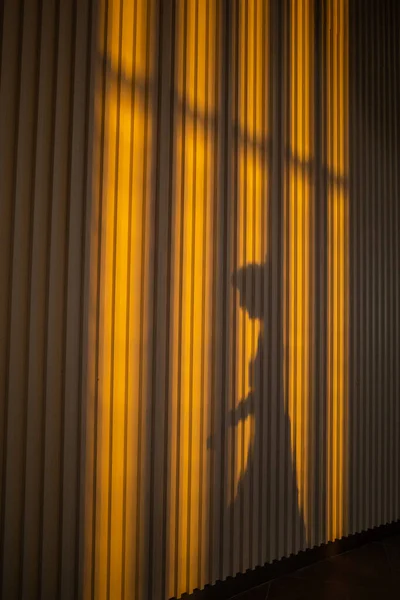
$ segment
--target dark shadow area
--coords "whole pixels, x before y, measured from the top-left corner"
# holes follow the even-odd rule
[[[390,522],[399,517],[400,480],[399,473],[399,392],[400,388],[399,353],[399,288],[398,279],[400,250],[399,241],[400,221],[399,198],[400,80],[400,57],[398,39],[400,19],[400,5],[397,1],[369,2],[352,0],[349,5],[349,214],[350,221],[349,276],[349,446],[348,450],[349,472],[349,531],[354,532],[382,523]]]
[[[384,598],[390,600],[395,600],[398,596],[400,564],[400,535],[393,535],[375,542],[366,544],[342,554],[321,560],[312,565],[298,570],[291,574],[279,577],[234,597],[237,600],[335,600],[339,598],[346,600],[380,600]]]
[[[241,268],[232,275],[231,282],[239,293],[241,309],[247,311],[250,319],[260,319],[260,332],[258,338],[256,355],[248,366],[249,372],[249,380],[251,389],[248,395],[240,400],[236,407],[229,412],[228,419],[228,426],[237,427],[240,422],[244,422],[251,414],[254,419],[254,433],[248,450],[247,463],[247,468],[240,478],[234,503],[230,504],[228,511],[236,512],[235,506],[237,502],[241,506],[246,495],[252,498],[254,486],[254,480],[261,477],[267,483],[268,497],[271,488],[276,486],[282,464],[276,461],[276,469],[265,470],[265,465],[262,473],[256,471],[255,456],[262,464],[262,458],[265,454],[263,446],[271,444],[263,430],[263,410],[267,411],[271,398],[265,395],[263,381],[265,366],[264,356],[266,344],[264,322],[264,308],[257,303],[254,290],[265,290],[265,281],[270,281],[270,264],[267,260],[264,264],[249,264]],[[286,484],[284,503],[291,499],[293,510],[287,505],[289,513],[285,516],[290,523],[290,529],[299,533],[302,541],[305,537],[303,517],[300,513],[298,498],[298,490],[295,465],[293,463],[290,430],[290,420],[282,401],[277,408],[278,413],[276,417],[279,423],[283,423],[283,433],[284,445],[279,446],[283,453]]]

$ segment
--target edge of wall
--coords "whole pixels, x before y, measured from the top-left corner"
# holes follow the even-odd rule
[[[400,519],[387,524],[382,525],[357,533],[351,534],[333,542],[328,542],[300,552],[254,568],[230,577],[223,581],[219,580],[214,585],[206,585],[203,590],[196,589],[192,594],[182,594],[182,600],[228,600],[241,593],[280,577],[288,574],[317,562],[343,553],[354,549],[368,543],[381,540],[392,535],[400,534]]]

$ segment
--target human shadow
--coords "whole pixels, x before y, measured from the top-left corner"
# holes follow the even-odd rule
[[[270,386],[265,384],[265,356],[266,346],[264,322],[264,309],[255,291],[264,289],[264,281],[270,281],[269,274],[270,265],[268,260],[261,264],[248,264],[234,272],[230,281],[239,293],[239,302],[241,310],[247,311],[249,318],[259,320],[261,325],[258,338],[256,355],[249,365],[249,384],[250,390],[246,397],[242,398],[230,412],[226,423],[227,427],[235,428],[246,421],[251,414],[253,421],[253,433],[251,442],[248,446],[246,465],[237,485],[235,496],[226,508],[228,522],[233,523],[238,507],[243,506],[246,497],[250,511],[260,501],[258,514],[267,524],[266,537],[272,535],[272,529],[279,530],[271,524],[276,515],[271,515],[271,502],[266,507],[261,500],[253,497],[255,486],[259,491],[261,484],[266,492],[262,497],[271,499],[274,493],[274,505],[279,508],[279,514],[283,516],[284,522],[285,540],[276,540],[276,547],[281,556],[289,554],[295,550],[298,543],[305,544],[305,527],[301,509],[299,505],[296,469],[291,446],[290,427],[290,419],[285,408],[283,394],[281,401],[271,397]],[[265,414],[269,420],[274,411],[274,421],[281,424],[280,431],[283,436],[275,446],[271,442],[271,424],[265,429]],[[271,460],[268,454],[279,452],[284,455]],[[270,515],[266,518],[265,512],[269,511]],[[268,360],[271,364],[271,356],[267,355]],[[283,380],[283,373],[278,376]]]

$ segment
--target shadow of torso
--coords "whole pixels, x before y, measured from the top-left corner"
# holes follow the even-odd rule
[[[259,285],[264,285],[264,277],[268,277],[268,264],[261,265],[247,265],[234,274],[232,280],[233,284],[239,291],[241,308],[247,311],[251,319],[260,319],[261,325],[256,354],[249,366],[250,391],[246,397],[242,398],[230,415],[230,426],[235,427],[252,417],[252,433],[248,448],[242,450],[247,453],[246,467],[239,480],[234,498],[228,507],[228,518],[235,528],[238,515],[244,515],[244,506],[250,511],[249,520],[251,531],[243,531],[243,537],[249,534],[253,548],[260,546],[256,556],[249,549],[250,559],[243,561],[243,568],[250,568],[265,562],[268,558],[273,560],[297,551],[305,547],[305,532],[304,521],[299,507],[297,478],[290,433],[290,420],[286,410],[283,394],[278,398],[272,397],[270,384],[271,368],[265,374],[263,313],[256,309],[254,299],[254,289],[261,289]],[[284,390],[283,373],[277,373]],[[266,556],[262,549],[268,548]]]

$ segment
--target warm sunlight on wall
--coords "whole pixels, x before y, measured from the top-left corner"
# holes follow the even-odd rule
[[[347,476],[346,467],[348,463],[347,452],[348,446],[347,433],[348,409],[347,405],[348,355],[348,296],[349,292],[348,269],[348,195],[346,182],[348,172],[348,0],[328,0],[327,11],[326,64],[327,80],[326,92],[327,102],[327,132],[328,206],[328,298],[327,399],[327,462],[328,466],[327,479],[327,531],[329,539],[339,538],[345,533],[347,525]]]
[[[264,81],[268,81],[268,68],[266,48],[269,33],[268,20],[268,3],[261,0],[248,3],[241,1],[238,5],[239,15],[238,66],[239,70],[238,91],[238,170],[237,247],[236,263],[238,270],[250,264],[265,265],[268,240],[266,239],[265,216],[267,208],[266,197],[268,182],[263,153],[265,141],[268,135],[267,107],[268,91]],[[235,402],[237,407],[254,389],[254,377],[252,363],[256,356],[259,338],[263,324],[261,318],[251,319],[247,310],[240,308],[240,296],[238,291],[232,290],[236,297],[236,393]],[[235,454],[235,478],[231,503],[235,499],[239,482],[246,470],[254,434],[254,417],[251,413],[233,429]],[[258,282],[254,282],[254,290],[245,296],[254,296],[254,303],[261,308],[261,290]],[[251,285],[250,277],[246,283]]]
[[[315,159],[313,146],[314,134],[314,3],[308,0],[293,0],[291,4],[290,142],[288,194],[289,198],[285,220],[290,242],[286,246],[286,283],[289,300],[288,316],[285,322],[285,331],[288,338],[286,394],[291,436],[292,453],[297,479],[299,506],[305,524],[306,544],[313,536],[312,508],[310,502],[310,490],[314,475],[310,472],[313,400],[310,376],[312,372],[313,299],[312,242],[314,235],[313,222],[314,190],[312,165]],[[345,480],[347,415],[346,408],[347,331],[346,324],[348,299],[347,254],[347,201],[346,180],[349,172],[346,165],[348,142],[347,138],[348,48],[348,9],[346,0],[329,0],[326,9],[326,89],[323,97],[326,103],[326,137],[327,217],[328,295],[327,318],[327,491],[326,524],[329,540],[344,535],[346,502]]]
[[[85,597],[120,596],[124,589],[139,597],[146,578],[147,516],[147,485],[150,456],[147,408],[149,392],[147,352],[152,300],[149,288],[150,235],[154,190],[152,173],[154,120],[153,115],[155,4],[141,0],[104,0],[101,6],[98,34],[99,65],[95,101],[93,179],[95,202],[92,245],[100,260],[93,268],[92,298],[96,316],[89,328],[94,341],[88,357],[93,393],[93,430],[88,429],[87,496],[86,574]],[[169,596],[178,596],[207,582],[209,535],[209,479],[211,454],[207,444],[212,403],[211,374],[212,369],[213,285],[217,266],[213,263],[216,193],[217,100],[219,4],[191,0],[174,4],[175,44],[173,131],[170,353],[171,387],[169,401],[168,507],[166,511],[166,588]],[[292,0],[288,25],[289,70],[286,74],[290,95],[284,99],[288,117],[288,153],[284,178],[285,267],[284,361],[285,408],[290,429],[290,441],[299,512],[305,527],[305,540],[297,530],[294,534],[304,547],[312,535],[310,492],[311,347],[313,282],[311,249],[314,197],[310,166],[314,159],[314,3],[310,0]],[[261,1],[237,3],[234,12],[233,84],[234,144],[229,150],[234,169],[232,190],[235,219],[234,270],[257,264],[266,274],[269,262],[268,213],[270,121],[269,4]],[[261,494],[254,465],[263,458],[253,453],[257,421],[262,413],[257,405],[245,414],[242,403],[251,396],[253,402],[272,401],[254,386],[265,365],[256,357],[264,337],[261,281],[246,280],[255,287],[244,295],[254,299],[256,317],[240,304],[239,290],[230,287],[234,305],[233,391],[232,405],[238,415],[234,426],[227,416],[227,480],[225,516],[232,506],[235,528],[234,537],[244,548],[232,550],[233,570],[241,570],[254,550],[248,531],[253,527],[254,496]],[[329,398],[328,425],[329,461],[327,522],[332,523],[331,535],[338,535],[343,520],[344,416],[344,321],[345,283],[344,190],[332,182],[328,196],[329,316]],[[344,178],[344,122],[345,40],[338,20],[345,4],[331,3],[329,26],[341,35],[331,34],[327,39],[329,173],[340,174],[333,182]],[[330,59],[340,53],[339,67]]]
[[[208,478],[207,466],[209,458],[206,441],[211,399],[211,348],[213,259],[213,220],[215,161],[215,135],[212,124],[215,119],[216,40],[217,3],[212,2],[200,2],[191,0],[176,2],[176,67],[175,78],[176,100],[174,116],[175,129],[173,245],[172,250],[173,271],[172,362],[171,437],[170,499],[167,590],[170,597],[203,585],[208,557]]]
[[[141,597],[142,563],[145,558],[143,528],[146,499],[143,487],[146,452],[145,440],[147,368],[146,353],[149,304],[148,295],[149,226],[152,186],[151,180],[152,122],[147,83],[152,75],[152,62],[150,58],[150,34],[154,11],[153,1],[105,0],[101,2],[98,28],[98,50],[95,107],[93,176],[94,194],[92,256],[99,252],[100,264],[92,264],[91,302],[97,322],[91,322],[91,338],[99,341],[89,347],[88,364],[93,376],[89,394],[94,399],[92,423],[88,422],[87,497],[84,598],[122,597],[123,589],[131,597]]]
[[[289,198],[285,208],[285,225],[288,237],[285,245],[286,287],[285,297],[289,307],[285,312],[285,334],[287,338],[287,349],[285,370],[286,408],[289,417],[292,454],[292,458],[297,480],[299,509],[303,519],[307,537],[310,531],[309,482],[310,392],[310,344],[312,294],[311,254],[313,191],[310,164],[314,158],[313,141],[313,96],[314,74],[313,70],[314,4],[312,0],[291,0],[290,42],[290,125],[289,138],[290,142],[288,163],[289,175],[285,188]]]
[[[232,49],[232,61],[236,68],[232,71],[233,91],[233,121],[234,141],[229,153],[232,166],[232,195],[229,201],[233,209],[232,245],[233,255],[231,278],[238,271],[244,274],[241,293],[235,285],[231,286],[232,312],[232,359],[230,404],[234,417],[228,416],[228,468],[226,510],[233,521],[227,521],[233,545],[231,569],[235,572],[243,570],[243,562],[247,563],[258,551],[254,529],[254,520],[258,507],[256,500],[261,492],[262,484],[254,474],[260,459],[261,440],[255,447],[256,429],[261,427],[263,397],[260,388],[260,371],[263,367],[262,360],[258,352],[263,343],[264,330],[262,300],[264,291],[262,277],[253,279],[246,268],[257,266],[264,275],[268,258],[267,219],[269,186],[266,155],[268,146],[269,110],[269,2],[258,0],[249,3],[244,1],[237,2],[233,12]],[[246,306],[247,301],[254,307]]]
[[[92,244],[100,259],[94,270],[92,294],[96,317],[90,325],[94,342],[89,354],[93,398],[93,430],[89,430],[87,514],[86,571],[85,597],[120,596],[124,589],[139,597],[145,580],[148,461],[148,325],[152,320],[149,286],[150,228],[154,190],[152,177],[154,109],[151,93],[154,77],[152,38],[156,13],[153,3],[127,0],[103,1],[98,28],[99,64],[95,106],[93,175],[95,203]],[[170,446],[168,488],[166,585],[169,597],[199,587],[207,580],[210,451],[207,447],[212,398],[211,379],[212,300],[215,186],[217,39],[218,5],[192,0],[175,4],[174,136],[171,271],[171,347]],[[309,167],[313,160],[313,64],[314,14],[311,0],[292,1],[289,32],[290,47],[289,96],[289,152],[285,182],[285,279],[287,308],[284,312],[286,409],[289,419],[292,457],[299,507],[308,539],[311,533],[309,493],[311,477],[309,470],[312,272],[313,190]],[[237,61],[234,93],[235,169],[235,270],[258,264],[267,273],[269,240],[267,235],[269,183],[265,157],[268,150],[269,106],[269,9],[262,0],[238,3],[234,13],[237,24],[233,62]],[[233,465],[227,480],[226,511],[232,506],[235,525],[242,519],[243,533],[252,527],[253,495],[261,482],[254,480],[254,440],[260,406],[244,413],[242,401],[263,402],[262,392],[255,390],[255,368],[264,368],[256,355],[264,337],[261,281],[245,283],[255,286],[244,295],[254,298],[255,316],[241,305],[238,289],[230,288],[235,303],[234,406],[237,413],[236,425],[227,424],[228,465]],[[334,182],[329,187],[329,353],[329,435],[328,520],[332,525],[332,535],[338,535],[343,519],[344,321],[345,283],[344,190]],[[340,34],[327,38],[329,118],[328,135],[328,170],[339,175],[333,182],[344,178],[344,113],[345,41],[338,24],[345,0],[331,5],[329,22]],[[233,552],[233,567],[239,571],[252,552],[250,537],[246,533],[240,553]],[[341,57],[338,68],[328,59],[338,52]]]

